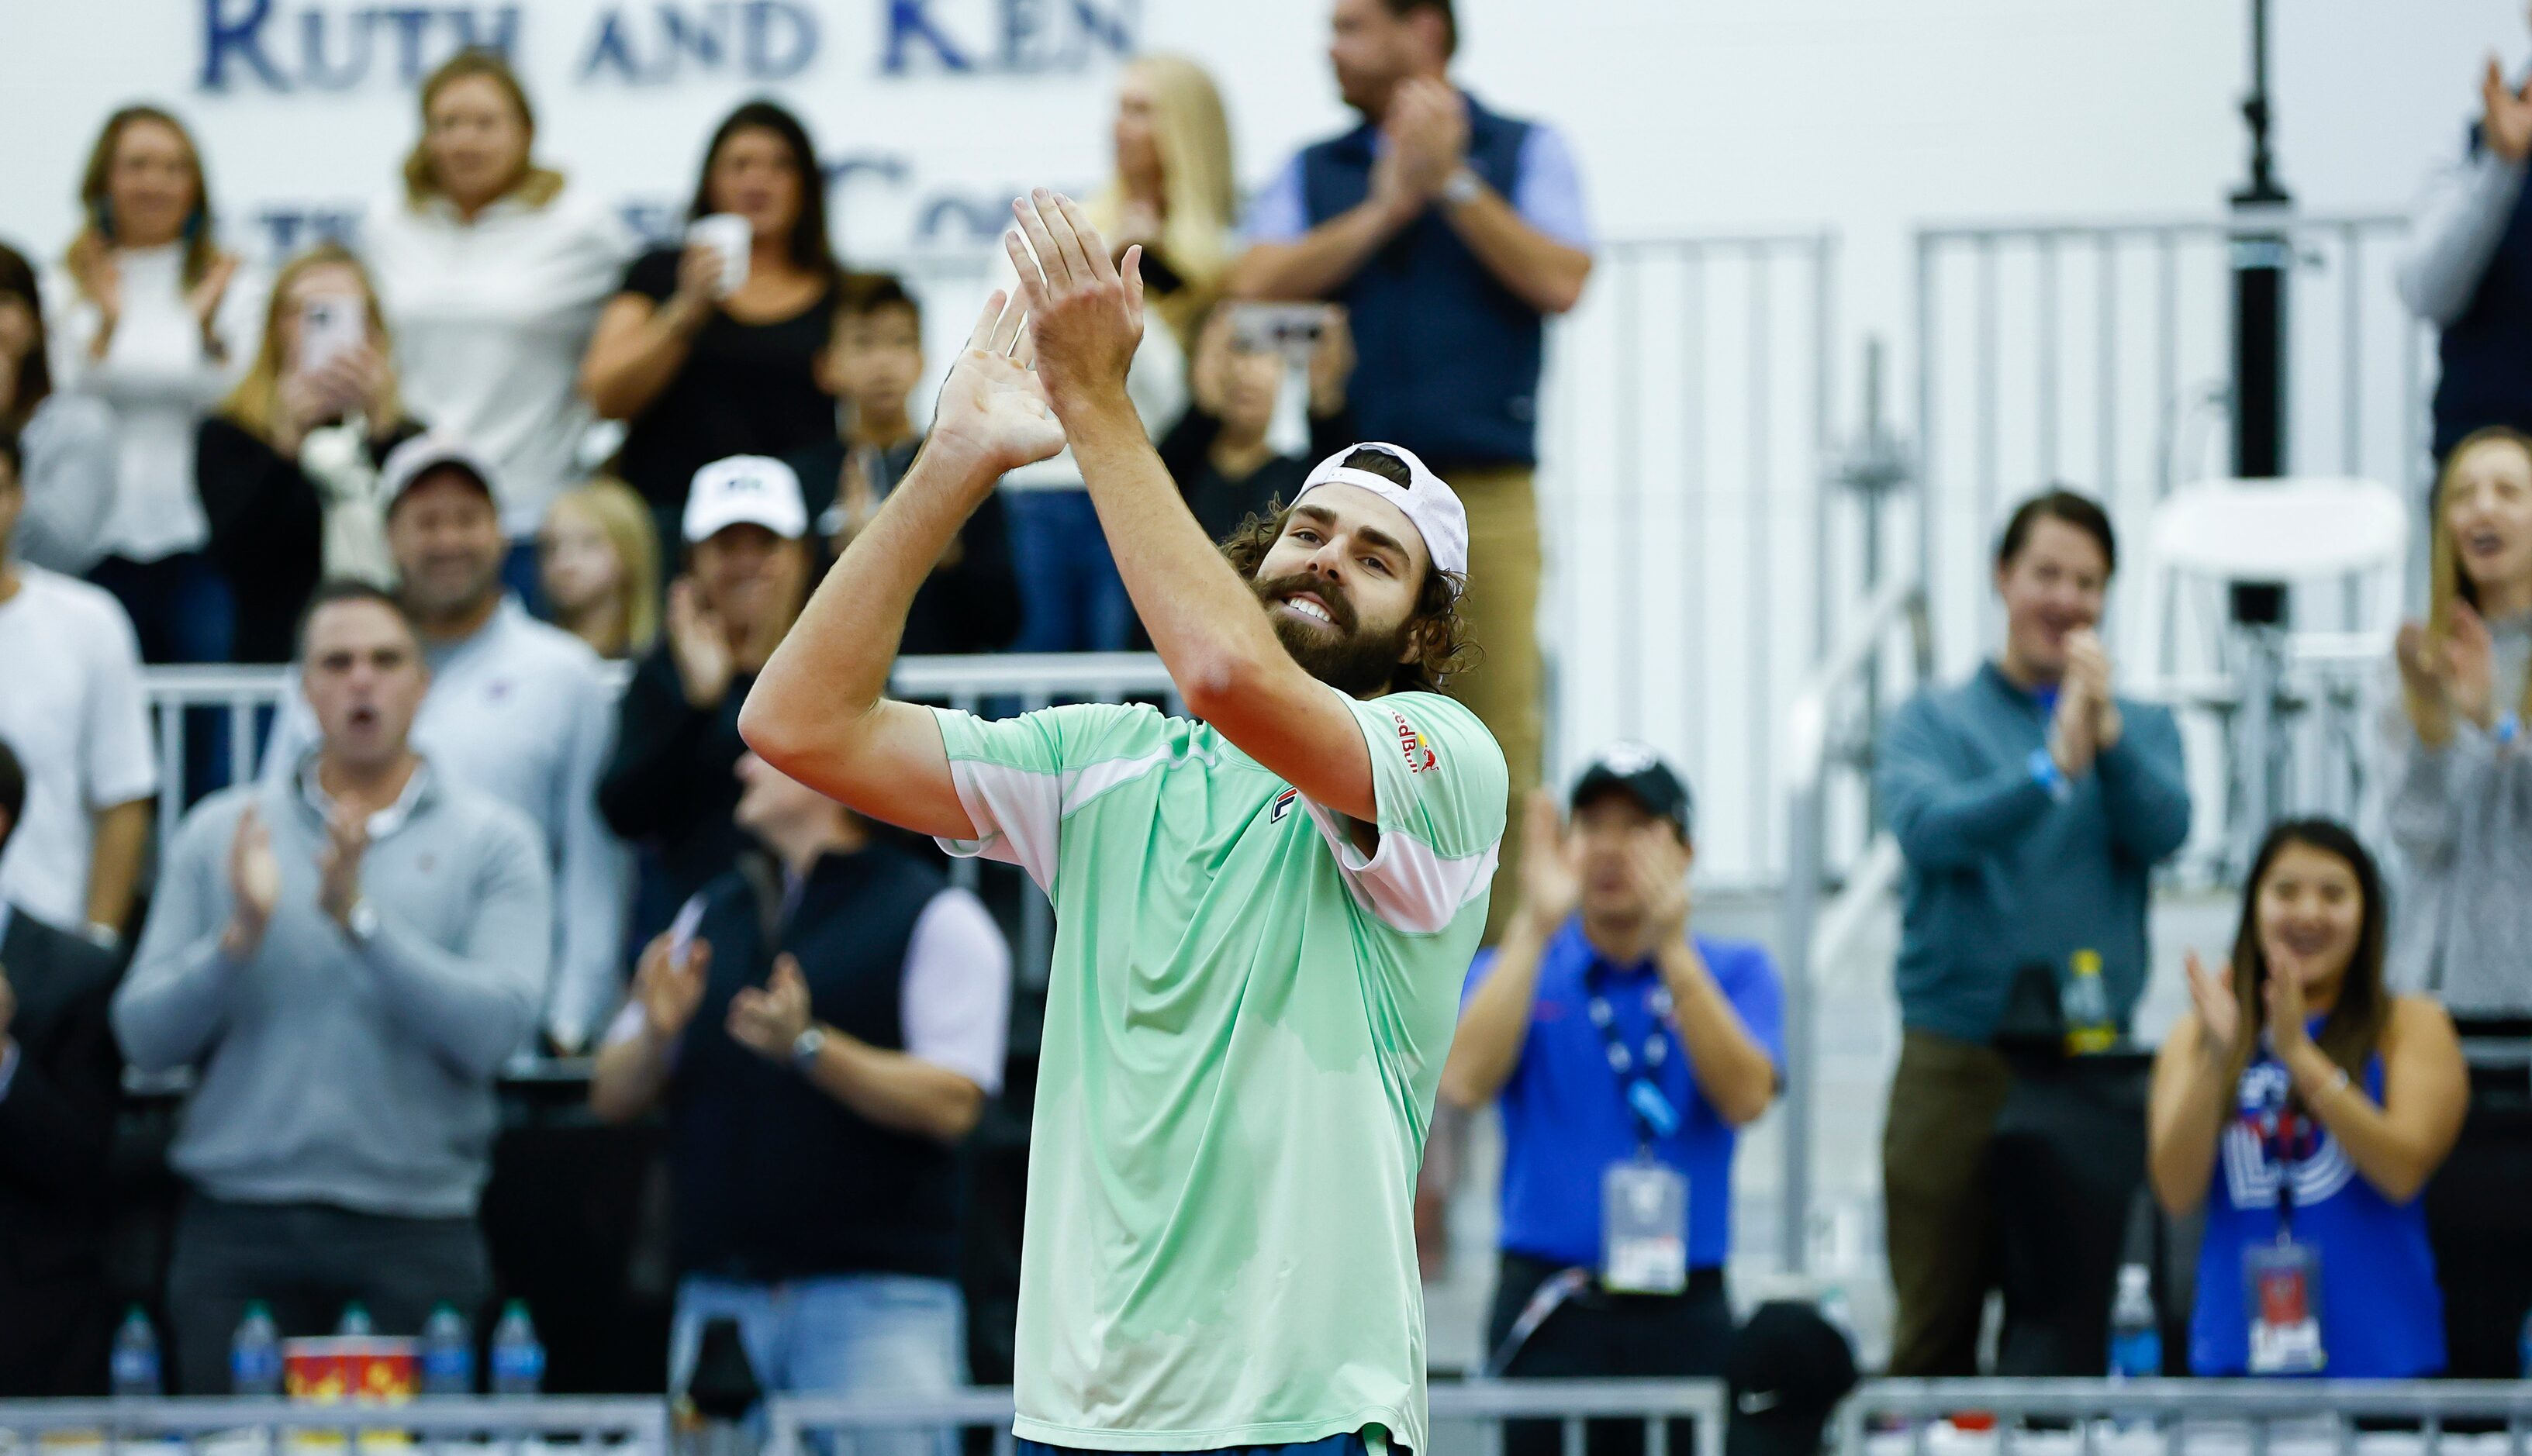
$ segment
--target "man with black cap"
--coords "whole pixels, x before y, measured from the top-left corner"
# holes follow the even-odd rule
[[[1693,810],[1688,786],[1650,748],[1626,742],[1603,750],[1574,786],[1570,829],[1543,791],[1528,800],[1519,900],[1500,945],[1476,957],[1442,1084],[1443,1095],[1467,1109],[1501,1097],[1504,1139],[1500,1279],[1488,1329],[1489,1368],[1499,1374],[1565,1377],[1715,1375],[1723,1371],[1733,1328],[1722,1273],[1730,1243],[1731,1170],[1738,1129],[1763,1113],[1774,1097],[1783,1065],[1780,982],[1762,947],[1689,934]],[[1597,1456],[1641,1449],[1640,1422],[1593,1422],[1589,1449]],[[1558,1450],[1557,1425],[1531,1421],[1507,1427],[1506,1456]]]
[[[419,634],[431,686],[413,729],[416,746],[450,779],[521,809],[542,832],[554,889],[554,944],[539,1028],[553,1044],[568,1052],[585,1044],[618,1002],[627,856],[597,812],[596,789],[613,741],[613,689],[597,654],[571,635],[536,619],[504,588],[500,571],[509,546],[501,526],[490,465],[468,444],[443,434],[425,434],[397,447],[382,465],[379,490],[400,598]],[[316,716],[295,684],[287,691],[262,766],[266,781],[283,783],[298,774],[320,737]]]

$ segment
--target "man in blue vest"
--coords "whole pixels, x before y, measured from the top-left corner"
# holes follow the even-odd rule
[[[763,852],[710,882],[642,956],[633,992],[597,1055],[590,1105],[609,1122],[666,1108],[678,1283],[670,1357],[672,1387],[682,1388],[694,1371],[708,1320],[732,1317],[758,1378],[773,1391],[941,1398],[965,1381],[964,1307],[958,1284],[957,1148],[1002,1085],[1010,990],[1008,948],[983,905],[921,860],[873,833],[861,818],[749,755],[739,760],[736,821]],[[864,1456],[933,1456],[954,1449],[954,1437],[927,1430],[862,1435],[853,1447]]]
[[[2481,79],[2481,117],[2472,130],[2462,158],[2437,170],[2416,212],[2396,284],[2414,314],[2439,326],[2442,368],[2434,402],[2433,452],[2440,462],[2465,434],[2498,423],[2532,431],[2532,197],[2524,188],[2528,157],[2532,157],[2532,84],[2509,85],[2493,54]]]
[[[1450,0],[1335,0],[1330,57],[1344,101],[1364,118],[1352,133],[1304,148],[1256,200],[1244,224],[1249,248],[1232,273],[1231,291],[1241,298],[1337,301],[1349,307],[1359,359],[1350,390],[1362,435],[1407,446],[1456,485],[1469,517],[1469,578],[1485,583],[1461,608],[1487,652],[1482,666],[1452,687],[1490,729],[1508,759],[1515,803],[1538,782],[1542,735],[1541,675],[1534,632],[1540,558],[1532,480],[1544,316],[1575,307],[1591,267],[1590,239],[1573,153],[1555,129],[1494,113],[1446,79],[1459,35]],[[1497,896],[1488,922],[1490,943],[1514,898]],[[1506,838],[1505,876],[1518,883],[1517,840]]]

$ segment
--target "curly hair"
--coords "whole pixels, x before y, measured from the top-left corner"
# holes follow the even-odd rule
[[[1388,692],[1440,692],[1447,681],[1474,667],[1483,655],[1461,609],[1466,584],[1465,576],[1428,566],[1406,629],[1415,635],[1419,649],[1416,655],[1399,664],[1388,685]],[[1219,548],[1244,581],[1253,582],[1266,555],[1283,533],[1293,507],[1279,498],[1271,501],[1265,513],[1251,515],[1222,540]],[[1406,469],[1385,452],[1359,451],[1345,463],[1388,475]]]

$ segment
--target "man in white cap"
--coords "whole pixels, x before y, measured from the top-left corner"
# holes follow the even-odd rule
[[[1136,249],[1119,265],[1076,205],[1042,192],[1019,203],[1021,298],[993,298],[943,391],[926,452],[828,578],[756,685],[740,727],[764,758],[864,813],[939,836],[952,851],[1019,864],[1055,902],[1058,920],[1034,1118],[1016,1346],[1017,1431],[1022,1452],[1276,1447],[1321,1454],[1425,1448],[1424,1335],[1410,1204],[1467,960],[1477,944],[1506,812],[1503,755],[1472,713],[1430,690],[1457,659],[1467,519],[1451,490],[1403,448],[1363,445],[1324,461],[1270,530],[1216,550],[1180,501],[1126,397],[1124,379],[1144,320]],[[1133,601],[1197,722],[1139,705],[1080,704],[995,722],[885,699],[899,624],[930,564],[998,476],[1069,441]]]
[[[597,803],[616,834],[649,847],[657,862],[645,871],[632,922],[637,944],[666,926],[679,906],[735,866],[751,839],[732,819],[741,792],[734,770],[746,751],[736,720],[751,684],[797,613],[810,579],[809,519],[798,477],[781,460],[737,455],[707,464],[693,476],[680,525],[685,544],[685,570],[669,587],[662,639],[635,670],[620,706],[615,754],[599,786]]]
[[[508,550],[492,468],[478,450],[447,434],[423,434],[400,445],[382,462],[378,485],[399,601],[415,623],[431,684],[413,730],[416,745],[450,780],[518,808],[541,830],[554,888],[553,951],[538,1025],[547,1042],[567,1052],[581,1049],[621,1000],[622,926],[629,858],[597,812],[595,793],[613,739],[614,691],[602,660],[580,640],[536,618],[504,588],[501,571]],[[262,765],[266,782],[293,782],[320,738],[317,719],[295,679],[286,691]]]

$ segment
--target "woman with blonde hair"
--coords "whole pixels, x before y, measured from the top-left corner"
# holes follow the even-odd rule
[[[506,576],[514,588],[533,600],[536,575],[533,539],[551,502],[580,479],[579,447],[594,417],[578,392],[579,364],[602,306],[612,292],[631,243],[607,207],[534,159],[535,117],[526,92],[506,62],[494,52],[471,48],[452,57],[425,80],[420,91],[421,138],[405,164],[399,190],[374,207],[365,225],[365,248],[393,335],[404,394],[435,429],[465,442],[489,461],[505,530],[515,544]]]
[[[637,491],[620,479],[601,476],[556,499],[540,533],[541,582],[553,622],[609,660],[636,659],[649,651],[660,632],[660,547],[652,511]]]
[[[2391,972],[2394,984],[2435,995],[2461,1018],[2532,1016],[2532,970],[2523,955],[2532,938],[2532,750],[2522,734],[2532,715],[2532,438],[2501,425],[2469,434],[2448,455],[2434,497],[2430,615],[2401,628],[2395,652],[2400,702],[2385,716],[2389,836],[2402,869],[2400,912],[2392,918]]]
[[[209,528],[194,490],[192,466],[195,427],[233,382],[237,364],[254,342],[255,290],[238,285],[239,259],[219,249],[201,153],[180,120],[161,108],[135,104],[112,113],[95,141],[78,191],[85,223],[44,287],[55,327],[50,364],[56,388],[96,398],[113,413],[116,449],[114,497],[89,578],[121,600],[137,631],[144,661],[218,662],[230,656],[232,610],[224,582],[203,553]]]
[[[258,355],[217,412],[201,425],[196,447],[196,482],[209,527],[208,554],[226,576],[237,606],[235,660],[266,663],[292,660],[298,618],[320,581],[339,577],[392,585],[380,510],[374,496],[377,470],[394,447],[424,430],[404,410],[390,357],[390,338],[368,273],[350,251],[328,242],[291,260],[275,278]]]
[[[1142,246],[1146,301],[1171,327],[1184,353],[1192,354],[1202,316],[1218,295],[1234,254],[1235,174],[1230,133],[1220,95],[1209,74],[1193,60],[1172,54],[1150,54],[1129,61],[1120,81],[1113,132],[1115,177],[1092,205],[1093,220],[1121,257],[1128,246]]]

